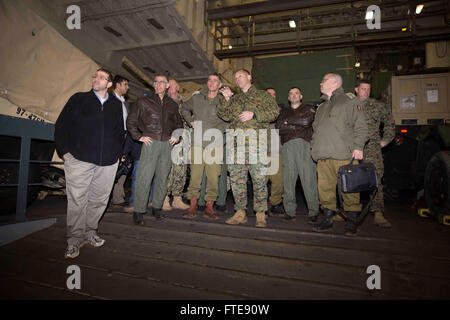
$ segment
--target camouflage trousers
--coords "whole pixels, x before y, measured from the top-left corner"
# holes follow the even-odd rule
[[[175,197],[176,196],[182,196],[187,177],[187,162],[183,161],[178,164],[172,162],[171,170],[167,179],[167,195],[171,194]],[[176,155],[183,149],[189,152],[190,140],[190,136],[189,131],[184,131],[182,137],[182,141],[178,144],[173,147],[173,151]]]
[[[234,207],[235,211],[240,210],[247,210],[247,183],[248,171],[252,179],[253,184],[254,206],[254,210],[257,212],[263,212],[267,211],[267,198],[268,194],[267,189],[267,165],[258,162],[255,164],[249,164],[248,161],[248,154],[246,154],[246,164],[228,164],[228,170],[230,174],[231,186],[235,202]]]
[[[377,175],[378,185],[378,189],[376,194],[372,202],[370,210],[372,212],[378,212],[376,211],[384,212],[384,202],[383,191],[382,178],[384,174],[384,163],[380,145],[372,145],[368,144],[364,150],[364,161],[373,163],[376,169]]]
[[[172,164],[172,167],[168,177],[167,184],[167,195],[173,194],[171,195],[175,196],[182,196],[183,190],[185,185],[187,173],[187,164]]]

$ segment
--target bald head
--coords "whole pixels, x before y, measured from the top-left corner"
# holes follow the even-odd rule
[[[324,76],[321,83],[320,84],[320,89],[322,93],[327,95],[330,97],[335,90],[341,87],[342,87],[343,82],[342,78],[339,74],[329,73]]]
[[[330,73],[331,78],[336,82],[337,88],[341,87],[343,83],[342,77],[338,74],[336,74],[332,73],[331,75]]]

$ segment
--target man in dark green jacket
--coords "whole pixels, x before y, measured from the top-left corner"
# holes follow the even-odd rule
[[[325,75],[320,85],[322,94],[321,99],[325,100],[318,108],[313,125],[314,133],[312,139],[312,157],[317,163],[319,199],[324,213],[324,220],[313,228],[314,231],[323,232],[331,230],[333,223],[333,216],[336,210],[336,195],[337,175],[339,167],[348,164],[352,158],[362,161],[364,145],[368,138],[368,130],[365,117],[359,101],[353,93],[345,93],[342,87],[342,79],[340,75],[331,73]],[[347,222],[345,235],[352,236],[356,235],[356,217],[361,208],[359,193],[342,193],[344,209],[347,213]]]

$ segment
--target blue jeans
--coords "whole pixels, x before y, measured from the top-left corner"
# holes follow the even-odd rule
[[[139,160],[135,160],[133,164],[132,178],[131,189],[131,194],[129,200],[129,204],[132,205],[133,205],[134,200],[135,188],[136,175],[139,163]],[[151,203],[153,198],[153,192],[155,180],[153,178],[152,182],[149,197],[148,203]]]

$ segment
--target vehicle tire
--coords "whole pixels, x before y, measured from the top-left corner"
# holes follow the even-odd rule
[[[446,214],[450,213],[450,151],[442,151],[433,155],[427,165],[424,178],[425,198],[428,207],[433,214]]]

